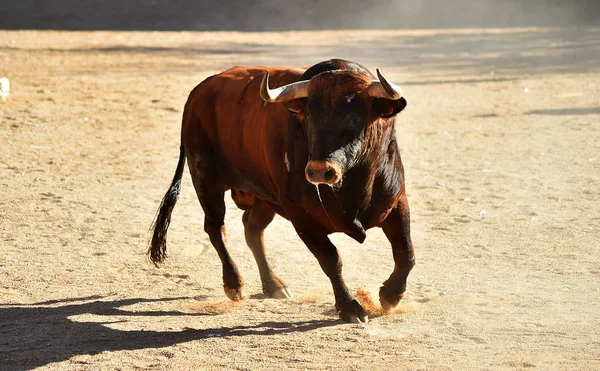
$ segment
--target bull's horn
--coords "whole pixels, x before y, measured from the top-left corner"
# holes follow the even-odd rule
[[[368,91],[369,96],[395,100],[401,99],[403,92],[401,88],[390,81],[378,69],[376,70],[379,81],[373,81],[371,85],[369,86]]]
[[[290,101],[290,100],[308,97],[308,85],[309,81],[301,81],[285,85],[275,89],[269,89],[269,71],[267,70],[262,80],[260,88],[260,95],[263,100],[269,103]]]

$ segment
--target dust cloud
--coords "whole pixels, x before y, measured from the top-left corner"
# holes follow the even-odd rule
[[[179,0],[133,0],[124,2],[119,0],[104,0],[100,2],[89,0],[24,0],[16,2],[0,2],[0,29],[59,29],[82,30],[213,30],[268,31],[329,29],[379,29],[517,27],[544,27],[559,26],[600,25],[600,2],[593,0],[569,1],[565,0],[344,0],[323,1],[319,0],[284,1],[274,0],[235,0],[224,2]]]
[[[192,312],[197,314],[214,315],[219,315],[228,313],[232,311],[244,303],[240,302],[236,302],[225,299],[213,300],[208,300],[204,299],[200,301],[194,301],[187,304],[186,309]]]
[[[380,304],[373,299],[373,295],[366,289],[361,287],[357,290],[356,297],[362,305],[368,316],[372,318],[384,315],[398,314],[412,312],[418,309],[422,302],[431,301],[435,299],[428,299],[418,302],[402,300],[396,307],[386,311],[382,308]]]

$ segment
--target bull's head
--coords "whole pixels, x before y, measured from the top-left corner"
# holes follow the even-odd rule
[[[260,91],[261,97],[267,102],[284,102],[289,111],[304,122],[308,141],[309,159],[305,168],[306,179],[313,184],[326,184],[332,186],[339,183],[345,171],[355,165],[360,159],[360,155],[369,144],[366,140],[368,129],[381,121],[394,116],[406,106],[406,102],[402,96],[402,89],[388,80],[378,69],[377,72],[378,80],[374,80],[362,73],[350,70],[333,70],[319,73],[308,80],[293,83],[274,89],[269,89],[269,71],[264,75]]]

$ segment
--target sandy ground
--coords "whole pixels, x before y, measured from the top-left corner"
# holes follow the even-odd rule
[[[0,369],[273,369],[600,369],[600,29],[578,29],[540,29],[246,33],[56,32],[0,31],[0,76],[11,79],[12,95],[0,108]],[[410,277],[407,295],[396,314],[372,317],[368,326],[342,323],[335,314],[330,283],[288,222],[278,217],[267,230],[268,251],[275,270],[295,292],[295,300],[281,301],[263,298],[256,265],[243,240],[241,213],[229,199],[227,216],[230,250],[244,276],[250,298],[239,305],[228,302],[222,290],[220,262],[202,229],[203,216],[187,173],[169,233],[169,258],[164,268],[154,268],[145,257],[149,226],[177,165],[181,109],[190,90],[207,76],[236,64],[307,65],[332,57],[346,57],[373,68],[380,67],[404,88],[409,107],[398,118],[398,137],[406,170],[417,264]],[[393,269],[390,247],[380,230],[371,230],[362,246],[345,236],[331,236],[342,252],[347,285],[374,294]]]

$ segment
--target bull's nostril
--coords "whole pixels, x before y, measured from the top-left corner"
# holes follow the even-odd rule
[[[314,178],[314,170],[312,168],[308,168],[307,171],[308,178],[309,176],[311,179]]]
[[[325,179],[328,181],[332,179],[335,175],[335,171],[332,169],[330,169],[326,171],[325,175]]]

